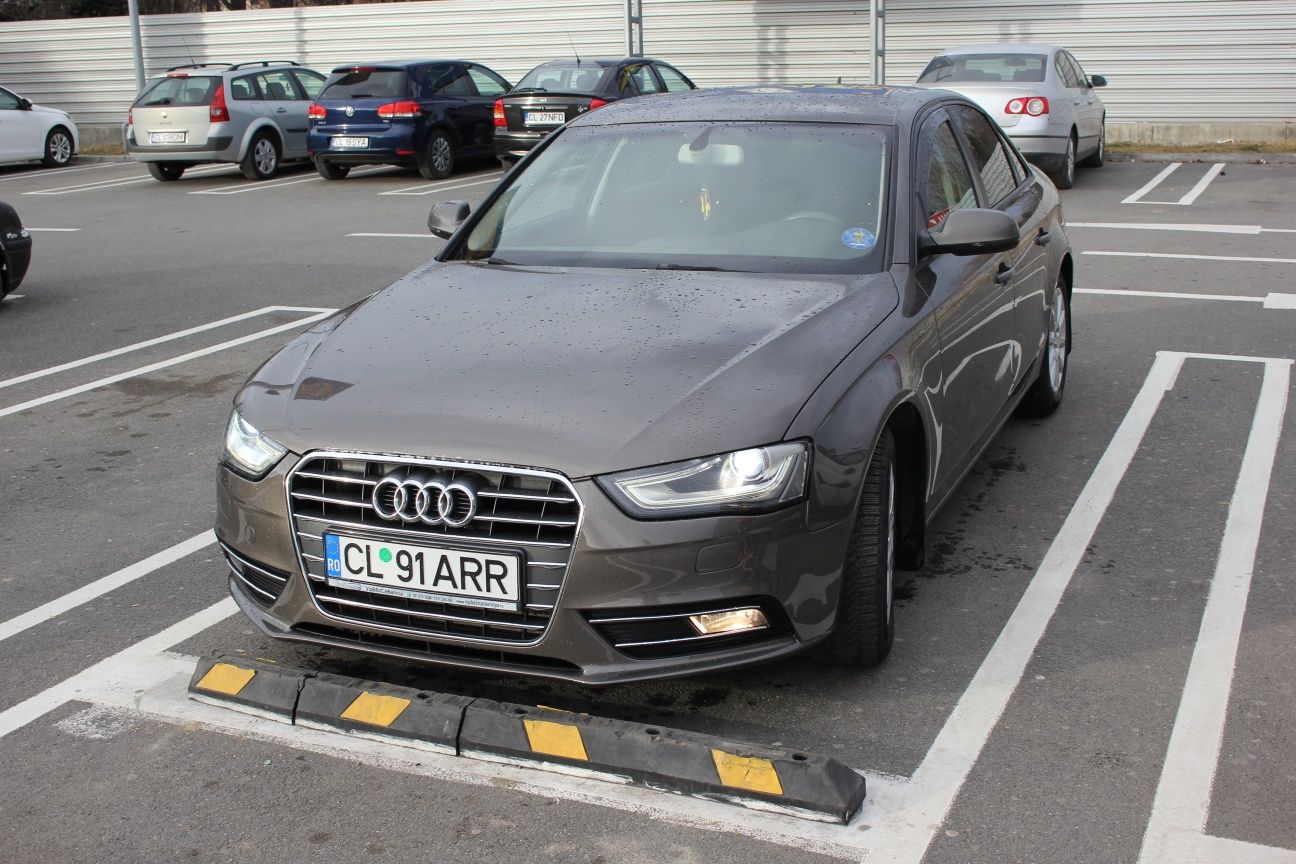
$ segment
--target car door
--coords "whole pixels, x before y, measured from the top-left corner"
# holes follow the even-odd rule
[[[937,499],[943,498],[949,487],[960,478],[986,438],[997,428],[996,421],[1013,388],[1013,288],[1002,272],[1011,269],[1010,253],[964,256],[941,254],[920,256],[912,271],[935,317],[941,348],[942,379],[936,406],[938,432]],[[920,129],[918,155],[912,180],[917,200],[916,232],[938,230],[952,210],[978,207],[978,191],[962,145],[946,110],[939,110],[927,118]]]
[[[0,88],[0,160],[6,161],[36,159],[43,156],[46,130],[43,118],[36,112],[23,108],[21,98],[10,91]]]
[[[947,109],[963,137],[980,189],[980,206],[1003,211],[1014,218],[1022,235],[1018,245],[1007,257],[1008,269],[1000,272],[1001,278],[1006,277],[1013,303],[1012,390],[1021,385],[1038,348],[1041,314],[1048,286],[1045,246],[1051,239],[1044,227],[1047,214],[1043,211],[1043,189],[1033,174],[1026,169],[998,129],[983,113],[969,106],[955,105]]]
[[[1065,51],[1058,51],[1054,56],[1054,70],[1064,97],[1064,103],[1052,109],[1051,113],[1075,126],[1081,139],[1086,134],[1083,128],[1084,93],[1075,68],[1069,61]]]
[[[510,84],[491,70],[477,64],[469,64],[465,69],[475,92],[474,100],[472,138],[473,146],[492,150],[494,132],[493,115],[494,102],[510,90]]]
[[[427,87],[441,117],[452,129],[458,145],[464,151],[462,155],[471,155],[491,145],[493,138],[493,129],[490,106],[478,94],[464,64],[452,63],[425,67]]]
[[[262,109],[278,127],[283,141],[283,158],[299,158],[306,154],[307,114],[309,102],[287,69],[275,69],[262,72],[255,76],[263,100]]]
[[[1102,127],[1103,105],[1092,86],[1088,77],[1079,63],[1069,52],[1062,52],[1071,66],[1080,86],[1081,97],[1080,112],[1080,131],[1079,154],[1085,154],[1096,148]]]

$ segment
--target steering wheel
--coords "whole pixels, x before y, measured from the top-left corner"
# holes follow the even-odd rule
[[[840,217],[821,211],[806,210],[797,212],[789,215],[780,220],[780,222],[788,222],[803,219],[808,219],[828,223],[835,227],[840,227],[842,223]]]

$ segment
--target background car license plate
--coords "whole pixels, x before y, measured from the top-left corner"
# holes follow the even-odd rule
[[[520,603],[520,556],[427,546],[400,544],[325,533],[325,554],[328,583],[333,586],[420,600],[481,608],[516,611]]]
[[[185,131],[168,131],[164,132],[150,132],[148,141],[152,144],[180,143],[182,144],[186,142],[187,134]]]
[[[524,112],[524,121],[526,125],[560,125],[566,122],[565,112],[559,111],[535,112]]]
[[[366,137],[333,137],[331,140],[331,149],[357,148],[367,148],[370,140]]]

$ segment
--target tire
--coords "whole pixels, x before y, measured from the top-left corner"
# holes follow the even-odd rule
[[[846,551],[834,629],[818,651],[821,661],[836,666],[867,667],[880,663],[890,651],[894,640],[894,555],[896,534],[895,513],[895,446],[892,432],[887,428],[883,433],[871,457],[865,478],[856,520]]]
[[[1020,412],[1028,416],[1043,417],[1053,414],[1061,403],[1065,387],[1070,346],[1069,305],[1065,290],[1066,284],[1063,278],[1059,277],[1048,314],[1045,346],[1038,377],[1020,404]]]
[[[1051,174],[1051,178],[1058,189],[1071,189],[1074,184],[1076,169],[1076,155],[1077,141],[1074,131],[1068,139],[1066,152],[1063,157],[1061,165],[1055,173]]]
[[[48,167],[61,167],[66,165],[71,161],[73,154],[73,145],[72,136],[66,128],[57,126],[48,133],[42,159],[43,164]]]
[[[342,180],[346,178],[351,170],[350,166],[335,164],[319,158],[315,163],[317,171],[322,178],[332,181]]]
[[[427,180],[441,180],[447,178],[454,170],[456,159],[455,148],[449,136],[443,130],[436,130],[430,135],[423,156],[419,159],[418,168],[421,175]]]
[[[266,132],[261,132],[254,136],[240,165],[240,170],[247,179],[256,181],[270,179],[278,171],[280,160],[280,149],[272,135]]]
[[[498,161],[502,169],[506,172],[512,169],[516,165],[518,160],[500,158]]]
[[[188,166],[182,163],[166,162],[150,162],[146,164],[150,175],[157,181],[168,182],[179,180]]]
[[[1095,152],[1087,157],[1081,164],[1086,167],[1096,168],[1103,166],[1105,159],[1105,115],[1100,130],[1100,134],[1098,148]]]

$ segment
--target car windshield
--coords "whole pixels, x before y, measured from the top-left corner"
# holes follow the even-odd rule
[[[574,127],[562,132],[518,174],[476,223],[459,255],[463,259],[534,265],[820,273],[876,272],[880,267],[887,168],[887,133],[882,126],[761,122],[739,123],[690,123]]]
[[[184,106],[208,105],[215,87],[220,83],[221,78],[210,76],[168,76],[153,80],[136,101],[133,107],[161,106],[165,105]]]
[[[582,65],[573,61],[569,63],[559,63],[545,64],[530,71],[516,86],[515,91],[540,90],[551,92],[595,92],[608,68],[588,63]]]
[[[340,72],[334,72],[318,98],[354,99],[363,98],[384,98],[401,97],[407,95],[407,74],[405,70],[395,69],[354,68]]]
[[[918,79],[918,83],[939,83],[943,82],[960,83],[991,82],[1042,83],[1045,79],[1047,55],[1018,53],[986,53],[982,54],[963,54],[938,56],[931,61]]]

